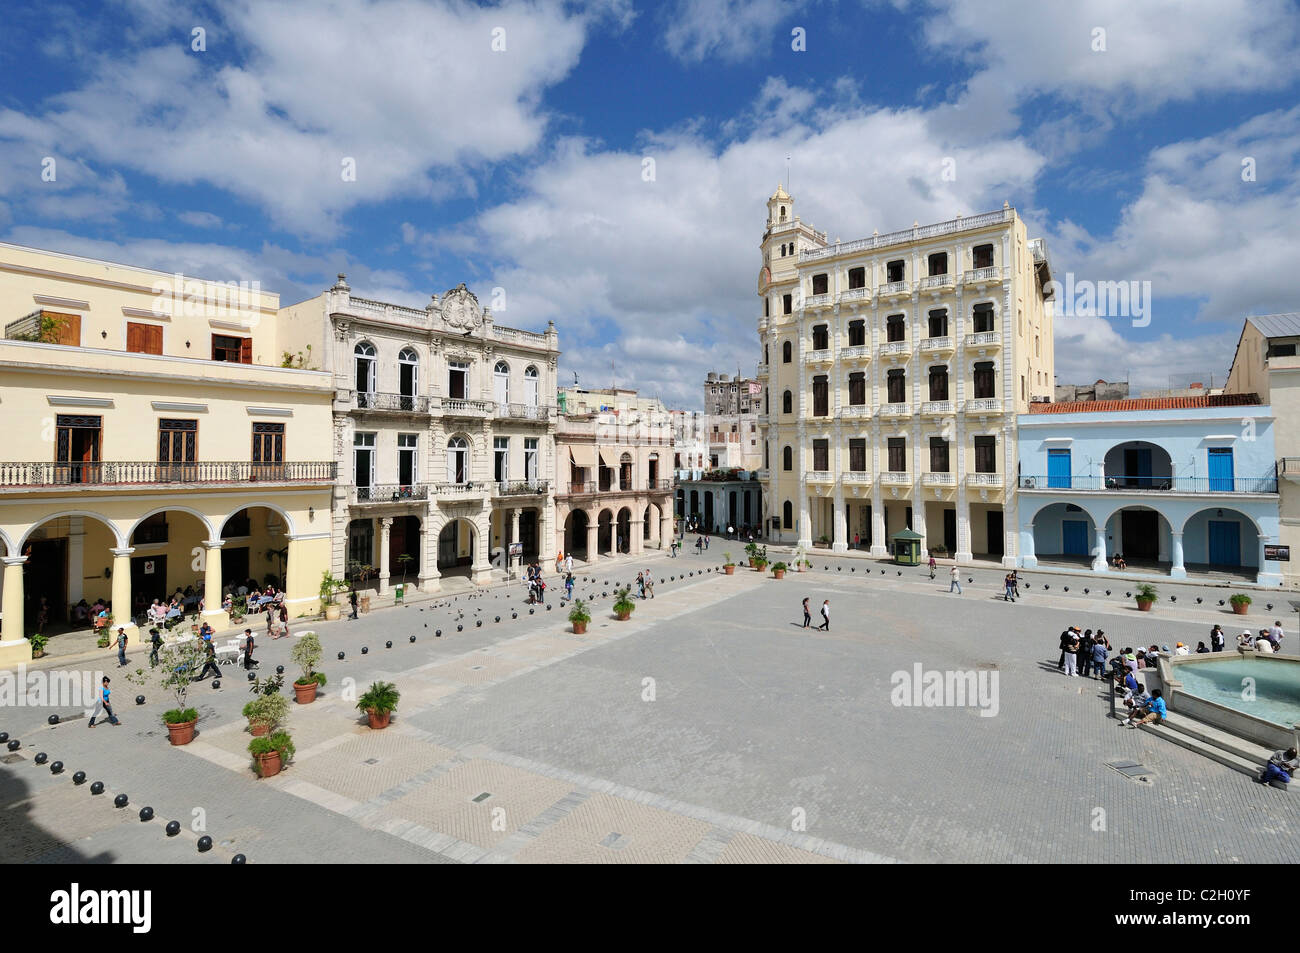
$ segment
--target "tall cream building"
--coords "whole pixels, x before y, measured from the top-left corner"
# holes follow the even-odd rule
[[[909,526],[925,538],[925,546],[964,561],[980,556],[1013,566],[1018,530],[1007,517],[1015,490],[1016,414],[1053,394],[1053,323],[1050,296],[1043,293],[1051,277],[1045,242],[1030,238],[1013,207],[842,243],[800,221],[793,198],[780,186],[768,201],[758,288],[763,310],[758,325],[762,354],[758,377],[764,382],[765,506],[770,537],[807,547],[820,540],[843,552],[857,536],[873,555],[887,555],[889,535]]]
[[[0,406],[5,432],[0,454],[0,537],[4,567],[0,611],[0,664],[31,657],[26,641],[43,611],[48,632],[66,629],[79,601],[110,600],[114,624],[136,637],[135,621],[148,603],[186,589],[206,592],[205,618],[219,627],[228,623],[219,598],[224,585],[253,580],[285,586],[292,615],[316,611],[321,574],[329,567],[330,499],[336,468],[330,452],[332,381],[324,372],[282,366],[284,344],[277,325],[278,296],[256,286],[199,279],[13,245],[0,245]]]
[[[314,298],[280,310],[278,321],[285,349],[320,361],[333,387],[333,431],[327,446],[339,465],[339,483],[334,493],[332,566],[335,574],[376,580],[380,592],[403,580],[427,592],[440,590],[444,576],[466,576],[476,584],[490,581],[517,543],[521,558],[533,560],[551,554],[556,531],[554,498],[557,334],[553,325],[541,333],[500,326],[463,283],[420,310],[355,296],[342,274],[332,288]]]

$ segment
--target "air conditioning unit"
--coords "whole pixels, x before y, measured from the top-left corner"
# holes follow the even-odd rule
[[[1036,489],[1036,480],[1032,477],[1024,477],[1021,481],[1021,487],[1025,489]]]

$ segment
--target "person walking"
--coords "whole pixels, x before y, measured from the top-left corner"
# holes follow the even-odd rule
[[[571,576],[573,572],[573,557],[571,551],[568,555],[567,553],[564,560],[564,572]]]
[[[1226,639],[1221,625],[1216,624],[1212,629],[1210,635],[1210,644],[1212,652],[1219,652],[1224,650]]]
[[[810,609],[810,601],[808,597],[805,597],[802,602],[803,618],[803,623],[802,627],[806,629],[810,627],[811,618]]]
[[[830,617],[829,600],[825,599],[821,607],[820,612],[823,619],[823,623],[818,629],[822,631],[829,631]]]
[[[279,613],[279,617],[281,624],[281,634],[285,636],[289,636],[289,618],[287,606],[281,602]]]
[[[928,564],[930,579],[935,580],[936,576],[937,563],[935,558],[932,554],[928,559]]]
[[[1004,579],[1004,601],[1014,602],[1013,591],[1013,581],[1012,576],[1009,572]]]
[[[962,590],[960,582],[960,572],[957,566],[954,565],[950,571],[950,593],[955,590],[958,594],[962,594]]]
[[[1092,629],[1086,629],[1081,640],[1077,660],[1077,671],[1083,677],[1089,677],[1091,668],[1093,641]]]
[[[1073,630],[1069,630],[1069,643],[1065,646],[1064,661],[1064,674],[1068,677],[1077,677],[1077,662],[1080,643],[1080,639],[1074,635]]]
[[[151,667],[156,667],[159,660],[159,652],[163,644],[161,634],[158,628],[150,628],[150,635],[151,651],[149,660]]]
[[[358,619],[358,595],[354,586],[350,586],[349,593],[350,614],[349,619],[354,620]]]
[[[214,648],[211,642],[207,642],[204,647],[205,651],[205,663],[195,681],[204,681],[210,668],[213,676],[220,677],[220,672],[217,661]]]
[[[128,638],[123,627],[119,627],[117,631],[117,637],[116,642],[118,651],[119,667],[127,665],[126,650]]]
[[[654,599],[653,578],[652,574],[648,569],[645,570],[644,583],[645,589],[648,594],[650,599]]]
[[[572,595],[574,584],[574,580],[573,575],[571,573],[566,574],[564,583],[566,592],[566,598],[570,600],[572,599]]]
[[[1092,649],[1091,670],[1095,673],[1091,676],[1095,679],[1101,679],[1105,677],[1105,670],[1109,647],[1103,633],[1099,630],[1094,638]]]
[[[253,633],[251,628],[246,628],[244,633],[245,637],[244,648],[244,665],[245,671],[260,664],[253,657],[253,652],[255,645]]]
[[[93,708],[89,721],[89,727],[94,727],[96,717],[102,710],[111,725],[117,726],[121,724],[112,709],[111,700],[111,690],[109,686],[110,680],[108,676],[103,676],[99,695]]]

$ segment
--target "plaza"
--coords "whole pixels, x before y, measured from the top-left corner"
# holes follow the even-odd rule
[[[1296,860],[1297,800],[1146,732],[1116,730],[1101,683],[1058,675],[1056,636],[1068,624],[1105,629],[1115,646],[1202,641],[1215,621],[1231,624],[1221,590],[1170,582],[1155,613],[1138,615],[1116,579],[1110,596],[1077,576],[1027,572],[1020,603],[1001,602],[999,569],[965,568],[962,595],[948,594],[947,578],[863,557],[814,552],[812,570],[780,580],[742,568],[722,576],[723,552],[739,545],[716,538],[709,553],[609,562],[574,590],[596,596],[587,635],[574,636],[563,609],[524,606],[518,592],[500,588],[375,611],[354,621],[294,624],[320,634],[329,682],[312,706],[294,706],[287,723],[298,754],[281,775],[259,782],[251,771],[241,707],[249,697],[242,668],[223,668],[221,689],[198,683],[190,693],[202,716],[192,745],[170,748],[158,714],[168,705],[155,689],[139,708],[110,651],[94,659],[33,664],[33,672],[73,666],[104,669],[113,679],[122,727],[87,727],[79,712],[51,728],[48,708],[6,708],[0,729],[23,744],[0,768],[0,860],[222,863],[243,852],[251,863],[409,863],[1086,862],[1103,864],[1285,862]],[[969,705],[895,705],[893,681],[919,666],[925,671],[981,673],[997,690],[996,715]],[[377,679],[392,680],[403,694],[391,727],[372,732],[344,695]],[[626,623],[611,617],[613,587],[647,566],[663,581]],[[831,601],[831,630],[802,629],[799,602]],[[288,662],[290,641],[258,640],[262,674]],[[200,854],[190,822],[198,809],[215,847]],[[59,776],[32,761],[37,751],[66,764]],[[1130,779],[1110,764],[1142,764],[1145,773]],[[1282,599],[1267,618],[1281,617],[1297,637]],[[1263,596],[1245,624],[1264,625]],[[180,819],[183,834],[168,839],[161,827]],[[157,819],[143,824],[135,812],[152,805]],[[116,793],[129,794],[128,808],[113,808]],[[91,780],[103,780],[105,795],[89,794]]]

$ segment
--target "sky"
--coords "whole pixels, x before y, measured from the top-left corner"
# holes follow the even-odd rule
[[[752,374],[759,356],[757,283],[766,198],[785,181],[803,221],[843,241],[1013,205],[1050,250],[1055,277],[1081,282],[1124,281],[1151,288],[1146,316],[1067,313],[1056,319],[1057,382],[1128,379],[1136,391],[1226,375],[1244,316],[1300,309],[1300,6],[1292,0],[700,0],[466,3],[437,0],[233,0],[217,3],[116,0],[8,2],[0,42],[0,240],[219,280],[258,281],[287,305],[321,293],[344,271],[355,295],[419,307],[463,281],[493,310],[497,324],[540,331],[552,319],[560,334],[562,383],[635,387],[676,407],[700,409],[707,372]]]

